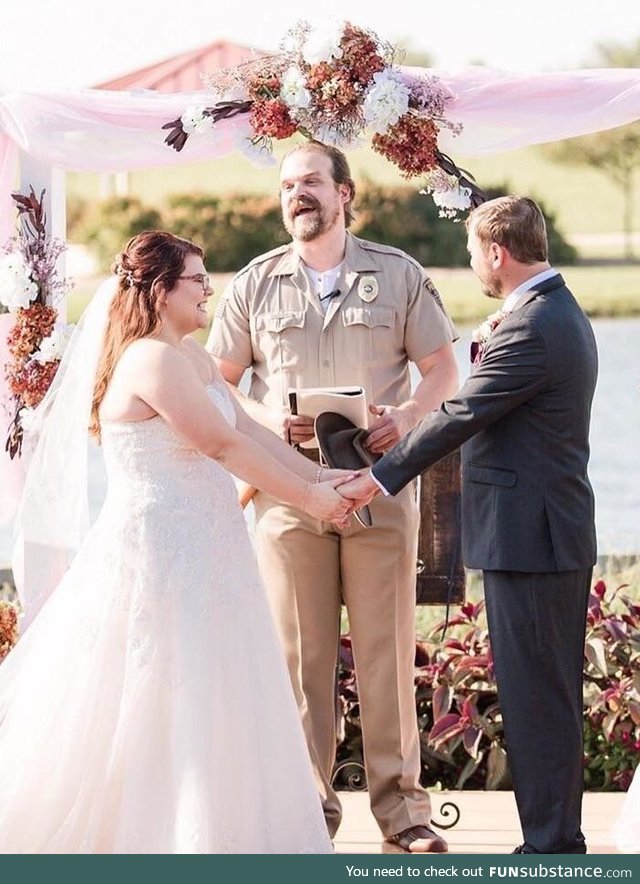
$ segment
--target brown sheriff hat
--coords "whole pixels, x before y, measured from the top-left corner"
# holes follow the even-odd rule
[[[347,418],[337,412],[322,412],[316,417],[314,429],[323,460],[332,469],[359,470],[366,469],[374,464],[380,456],[372,453],[365,447],[364,443],[368,435],[368,430],[356,426]],[[368,506],[364,506],[354,513],[359,522],[365,527],[370,527],[372,523],[371,513]]]

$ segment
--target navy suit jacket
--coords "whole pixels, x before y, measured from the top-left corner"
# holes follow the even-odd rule
[[[429,415],[372,468],[375,476],[392,495],[447,454],[462,444],[462,537],[464,562],[469,568],[531,572],[551,572],[587,569],[595,563],[596,549],[593,494],[587,474],[590,415],[597,375],[597,347],[590,323],[558,273],[528,292],[523,303],[503,320],[489,339],[481,360],[457,394]]]

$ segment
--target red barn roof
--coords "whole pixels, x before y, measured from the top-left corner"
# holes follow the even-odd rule
[[[164,93],[202,90],[204,86],[202,75],[216,72],[222,68],[233,67],[251,58],[266,54],[264,51],[223,41],[216,41],[200,48],[179,54],[106,82],[99,84],[94,88],[126,91],[138,89],[148,89]]]

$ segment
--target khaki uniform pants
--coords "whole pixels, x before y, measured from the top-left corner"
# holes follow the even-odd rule
[[[352,516],[346,529],[341,531],[260,494],[255,497],[257,556],[283,646],[295,694],[298,703],[330,834],[334,835],[341,821],[341,804],[330,782],[336,751],[336,715],[335,676],[339,646],[340,607],[343,599],[347,608],[357,677],[367,779],[372,811],[385,837],[413,825],[430,822],[430,803],[426,791],[419,785],[420,749],[414,693],[415,625],[415,593],[418,517],[413,486],[406,487],[396,498],[378,496],[371,504],[374,527],[364,530]]]

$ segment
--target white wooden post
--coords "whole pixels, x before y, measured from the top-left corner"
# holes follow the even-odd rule
[[[65,174],[63,170],[53,168],[21,151],[20,156],[20,193],[28,194],[31,186],[39,199],[42,189],[45,189],[44,206],[47,222],[47,235],[66,241],[66,205]],[[57,305],[60,319],[66,322],[66,299]],[[58,272],[64,276],[65,262],[64,252],[58,260]]]

